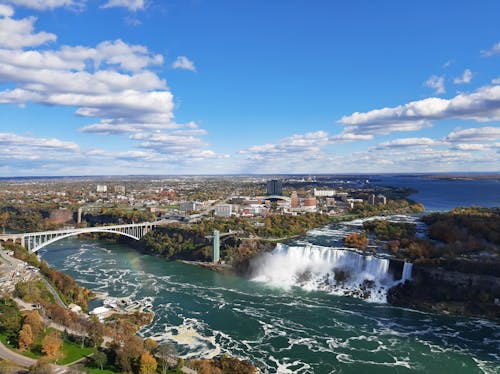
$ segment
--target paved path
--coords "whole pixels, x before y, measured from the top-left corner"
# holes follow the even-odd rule
[[[0,341],[0,358],[7,360],[17,365],[25,367],[29,367],[34,364],[37,360],[24,356],[18,353],[11,350],[2,343]],[[65,373],[69,370],[69,366],[81,360],[79,360],[74,362],[67,365],[62,366],[58,365],[51,365],[54,373],[61,374]]]
[[[0,357],[21,366],[28,367],[35,363],[37,361],[33,359],[32,358],[26,357],[16,352],[12,351],[8,348],[2,343],[0,341]]]
[[[44,282],[48,289],[53,295],[56,301],[59,305],[63,307],[67,307],[67,306],[61,298],[58,293],[46,278],[41,273],[40,275],[43,282]]]

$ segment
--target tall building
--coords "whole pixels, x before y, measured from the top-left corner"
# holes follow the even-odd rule
[[[266,194],[269,196],[274,195],[281,196],[282,194],[282,182],[278,180],[269,180],[271,181],[267,181],[266,190]]]
[[[299,199],[296,191],[293,191],[291,195],[290,203],[290,207],[293,208],[298,208],[299,206]]]
[[[376,205],[376,196],[373,194],[371,194],[368,199],[368,203],[372,205]]]
[[[218,216],[226,217],[230,217],[232,213],[232,205],[230,204],[221,204],[215,207],[215,215]]]
[[[123,185],[115,185],[114,188],[114,192],[116,193],[120,193],[125,194],[125,186]]]
[[[107,185],[97,185],[96,190],[96,192],[101,193],[106,193],[107,191]]]

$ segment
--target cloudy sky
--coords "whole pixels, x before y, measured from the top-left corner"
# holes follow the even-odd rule
[[[500,1],[417,1],[221,0],[0,0],[0,176],[49,175],[149,174],[437,172],[446,171],[500,171]]]

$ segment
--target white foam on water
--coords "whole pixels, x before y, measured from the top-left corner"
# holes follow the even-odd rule
[[[221,354],[221,346],[216,341],[216,335],[206,336],[202,335],[198,330],[200,321],[193,318],[183,318],[183,321],[181,325],[173,326],[165,326],[165,332],[162,334],[157,334],[152,336],[153,339],[161,341],[169,340],[174,342],[178,345],[188,347],[188,353],[180,356],[187,359],[202,357],[208,359],[213,358]]]
[[[304,246],[288,246],[280,243],[271,254],[265,254],[254,262],[255,272],[254,281],[261,282],[287,290],[297,286],[309,291],[322,290],[335,294],[362,298],[375,302],[386,302],[386,291],[395,284],[393,277],[389,272],[389,259],[376,257],[371,255],[366,256],[353,251],[336,248],[324,247],[312,245]],[[411,267],[406,267],[409,272],[406,276],[411,277]]]

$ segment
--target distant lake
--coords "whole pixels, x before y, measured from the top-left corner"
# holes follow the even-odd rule
[[[428,211],[436,211],[449,210],[455,207],[460,206],[466,207],[474,205],[489,207],[500,206],[500,181],[493,179],[467,180],[435,179],[419,176],[379,176],[371,183],[380,186],[409,187],[419,191],[409,197],[423,204]]]

